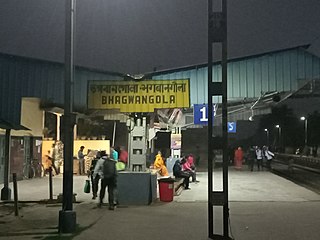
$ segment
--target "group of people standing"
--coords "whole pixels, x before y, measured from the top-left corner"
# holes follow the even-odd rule
[[[120,154],[112,147],[110,150],[110,155],[107,154],[106,151],[98,151],[94,159],[92,160],[90,168],[90,173],[92,185],[92,191],[93,195],[92,199],[96,199],[98,195],[97,196],[99,185],[99,181],[101,182],[98,207],[102,206],[105,195],[106,188],[108,188],[108,196],[109,210],[113,210],[118,203],[117,194],[117,172],[125,169],[128,159],[128,155],[127,151],[122,148],[118,148],[122,150],[120,150]]]
[[[274,157],[274,153],[269,150],[268,146],[261,146],[263,147],[255,146],[251,146],[249,149],[247,154],[244,153],[241,147],[239,147],[235,150],[234,155],[234,163],[235,169],[240,170],[242,169],[242,165],[245,158],[248,160],[248,164],[251,171],[255,170],[254,169],[255,162],[256,162],[258,171],[263,170],[264,164],[265,163],[268,170],[272,169],[271,168],[271,164],[272,160]]]
[[[271,170],[271,164],[272,160],[274,157],[274,153],[270,151],[268,147],[266,146],[261,147],[257,146],[254,146],[253,149],[255,152],[255,158],[257,162],[258,171],[260,171],[260,168],[263,169],[264,162],[266,162],[266,166],[268,170]],[[252,162],[250,170],[253,171],[254,165],[254,159],[250,162]]]
[[[123,148],[125,147],[111,147],[110,150],[110,157],[118,162],[117,166],[117,170],[124,170],[126,166],[128,159],[128,152]],[[79,175],[86,175],[87,173],[85,170],[85,156],[84,151],[85,147],[83,146],[81,146],[78,152],[77,157],[79,161]],[[90,149],[89,151],[88,149],[88,155],[89,153]]]

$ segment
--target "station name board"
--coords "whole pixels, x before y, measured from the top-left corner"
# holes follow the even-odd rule
[[[88,86],[88,109],[118,109],[122,112],[154,112],[154,109],[171,108],[186,108],[190,107],[189,92],[189,79],[178,80],[148,80],[136,82],[137,81],[89,81]]]

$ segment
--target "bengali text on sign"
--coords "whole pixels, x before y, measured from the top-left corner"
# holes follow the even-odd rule
[[[189,79],[183,80],[149,80],[136,82],[134,81],[89,81],[88,86],[88,109],[118,109],[122,112],[152,112],[156,109],[169,108],[184,108],[190,106],[189,93]]]

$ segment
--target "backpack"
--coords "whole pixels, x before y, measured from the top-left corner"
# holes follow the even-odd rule
[[[176,176],[177,176],[181,173],[182,169],[181,164],[179,160],[177,160],[174,165],[173,168],[173,175]]]
[[[109,158],[108,158],[104,160],[103,169],[103,175],[105,179],[107,178],[111,178],[115,177],[116,173],[116,162],[112,160]]]
[[[93,172],[98,161],[98,159],[96,158],[92,160],[90,168],[90,171]]]

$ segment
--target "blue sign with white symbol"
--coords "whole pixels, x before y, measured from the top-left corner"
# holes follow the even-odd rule
[[[200,124],[204,125],[208,124],[208,104],[195,104],[193,109],[194,111],[194,124]],[[216,106],[215,104],[213,107],[213,118],[214,120]]]
[[[236,122],[228,122],[228,132],[231,133],[236,133]]]

